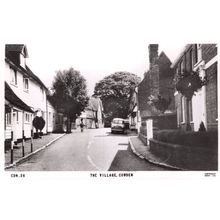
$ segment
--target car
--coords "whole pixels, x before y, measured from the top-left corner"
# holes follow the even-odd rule
[[[129,125],[126,119],[120,118],[114,118],[111,123],[111,133],[121,132],[122,133],[126,133],[128,128],[129,128]]]

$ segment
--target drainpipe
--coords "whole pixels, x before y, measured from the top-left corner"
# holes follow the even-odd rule
[[[46,97],[46,134],[48,134],[48,110],[47,99],[47,95]]]
[[[24,134],[24,111],[22,111],[22,155],[24,158],[25,154],[25,147]]]
[[[205,84],[202,88],[202,92],[204,95],[204,100],[203,98],[204,102],[203,104],[204,106],[203,105],[204,110],[204,123],[206,130],[208,129],[207,126],[207,116],[206,101],[206,86]],[[204,63],[201,65],[201,75],[203,79],[206,75]]]
[[[12,124],[11,129],[12,127],[11,132],[11,165],[13,162],[13,156],[14,142],[14,127],[13,112],[13,106],[11,109],[11,126]]]

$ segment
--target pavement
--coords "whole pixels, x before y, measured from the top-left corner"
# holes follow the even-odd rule
[[[175,167],[170,165],[167,163],[166,162],[167,158],[165,158],[159,157],[155,155],[150,151],[150,147],[143,144],[143,142],[137,137],[139,136],[132,136],[134,137],[129,137],[129,145],[131,148],[134,154],[136,154],[139,158],[144,159],[151,163],[162,167],[167,168],[174,170],[183,170],[183,169],[179,167]]]
[[[11,150],[8,150],[5,154],[5,169],[13,167],[27,159],[33,155],[49,146],[54,142],[65,135],[66,134],[59,134],[52,133],[45,135],[38,139],[33,139],[33,150],[31,153],[31,140],[29,140],[25,141],[25,155],[23,158],[22,151],[22,143],[18,143],[14,148],[13,153],[13,163],[11,163]]]

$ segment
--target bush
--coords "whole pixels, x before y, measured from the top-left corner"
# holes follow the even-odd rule
[[[154,132],[154,139],[160,141],[168,143],[177,144],[186,146],[199,147],[209,147],[207,148],[214,147],[218,148],[218,133],[217,131],[199,132],[184,131],[176,130],[162,130]]]

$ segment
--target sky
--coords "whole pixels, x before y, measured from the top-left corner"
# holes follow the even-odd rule
[[[127,71],[136,74],[141,77],[148,68],[148,45],[151,43],[159,43],[159,52],[164,51],[173,62],[185,44],[189,42],[188,36],[184,38],[180,36],[173,35],[173,17],[179,16],[179,11],[172,11],[172,15],[169,11],[164,10],[166,3],[161,2],[158,8],[158,1],[147,3],[144,1],[101,1],[97,0],[89,1],[82,0],[78,1],[69,1],[65,0],[59,1],[30,1],[22,0],[20,1],[14,1],[12,6],[11,1],[5,2],[5,7],[10,8],[10,13],[6,15],[7,21],[5,24],[5,43],[22,43],[26,44],[29,54],[27,61],[28,65],[37,76],[44,82],[47,87],[51,86],[56,71],[66,69],[72,67],[80,72],[87,79],[88,93],[92,95],[95,84],[106,76],[118,71]],[[180,20],[180,27],[182,24],[182,20]],[[185,17],[184,22],[188,20]]]

